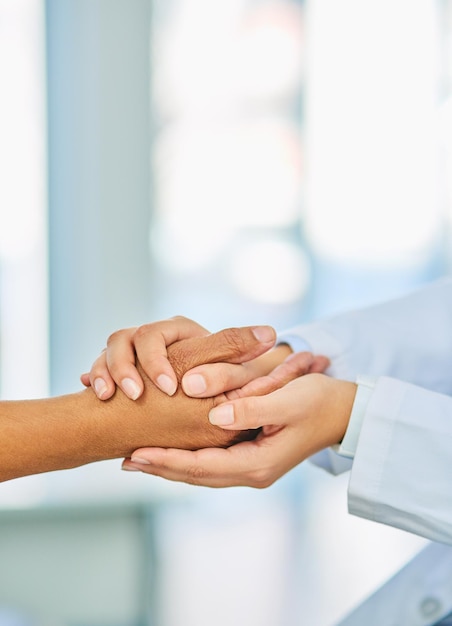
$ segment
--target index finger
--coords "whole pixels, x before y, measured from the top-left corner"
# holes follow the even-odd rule
[[[277,479],[300,462],[303,456],[299,450],[300,444],[290,429],[283,429],[268,437],[261,433],[255,440],[239,443],[225,449],[207,448],[195,451],[190,451],[171,448],[144,448],[134,451],[131,459],[126,459],[121,467],[125,470],[138,471],[170,480],[201,486],[220,488],[235,486],[248,486],[256,488],[264,488],[270,486]]]
[[[139,471],[164,478],[168,480],[209,487],[220,488],[224,487],[249,485],[254,467],[261,465],[259,461],[261,454],[257,442],[243,442],[226,449],[208,448],[195,451],[191,451],[169,448],[147,448],[136,450],[133,454],[131,459],[127,459],[123,462],[122,469],[130,471]]]
[[[168,352],[179,380],[189,370],[199,365],[204,364],[221,362],[232,363],[241,363],[253,359],[267,351],[273,346],[276,339],[276,331],[270,326],[250,327],[228,328],[203,337],[191,338],[175,343],[169,348]],[[177,365],[181,359],[185,365],[183,370]],[[179,357],[183,355],[183,360]]]
[[[167,348],[175,342],[189,338],[206,336],[210,333],[202,326],[190,319],[182,316],[176,316],[169,319],[140,326],[135,331],[133,339],[136,355],[142,366],[144,371],[153,383],[168,395],[173,395],[177,388],[178,383],[175,371],[169,361]],[[109,361],[113,365],[114,360],[113,355]]]
[[[291,381],[311,371],[314,360],[312,353],[308,352],[300,352],[298,353],[293,353],[282,363],[272,370],[268,375],[259,377],[249,382],[241,388],[236,390],[231,395],[230,399],[234,399],[249,396],[255,396],[266,395],[282,387]]]

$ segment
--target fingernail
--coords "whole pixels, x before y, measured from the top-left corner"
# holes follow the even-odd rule
[[[124,471],[135,472],[139,472],[140,470],[140,469],[129,465],[126,465],[121,467],[121,469]]]
[[[124,378],[121,383],[121,387],[126,395],[131,399],[135,400],[139,397],[140,393],[140,389],[135,381],[129,378]]]
[[[104,394],[105,394],[107,390],[107,386],[105,382],[102,378],[96,378],[93,383],[96,395],[100,400]]]
[[[166,374],[160,374],[156,380],[158,387],[165,393],[170,396],[174,395],[176,391],[177,387],[177,383],[173,380]]]
[[[273,328],[269,326],[259,326],[252,329],[252,331],[257,340],[262,343],[267,343],[275,341],[275,332]]]
[[[223,405],[212,409],[209,413],[209,420],[211,424],[219,426],[223,426],[232,425],[234,422],[234,409],[232,405]]]
[[[149,465],[152,464],[148,460],[141,457],[133,456],[131,459],[132,462],[139,464],[145,465]]]
[[[184,377],[183,382],[183,387],[185,392],[190,395],[197,395],[201,394],[205,392],[207,388],[206,382],[203,376],[199,374],[191,374]]]

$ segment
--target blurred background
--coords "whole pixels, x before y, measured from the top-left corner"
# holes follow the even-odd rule
[[[448,0],[223,0],[0,0],[0,389],[3,400],[51,395],[80,390],[79,375],[88,369],[115,329],[180,314],[191,317],[213,331],[228,326],[269,323],[281,331],[291,325],[395,296],[451,271],[452,161],[452,3]],[[332,478],[306,462],[262,493],[243,488],[217,491],[174,484],[141,475],[120,473],[120,462],[107,462],[76,470],[21,479],[0,485],[0,626],[296,626],[332,626],[423,545],[422,539],[346,515],[347,475]]]

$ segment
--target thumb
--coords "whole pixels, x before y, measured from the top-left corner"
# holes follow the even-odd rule
[[[276,338],[276,331],[271,326],[256,326],[252,327],[229,328],[203,337],[193,337],[173,344],[168,349],[168,354],[171,358],[172,365],[177,370],[177,364],[180,359],[183,363],[183,371],[176,372],[180,375],[199,365],[217,362],[242,363],[253,359],[267,351],[274,345]]]
[[[275,425],[279,423],[279,418],[275,419],[275,416],[280,416],[281,412],[276,408],[279,403],[278,392],[277,391],[264,396],[254,396],[242,398],[229,402],[223,403],[212,409],[209,413],[209,420],[211,424],[230,430],[241,430],[256,429],[268,425]]]

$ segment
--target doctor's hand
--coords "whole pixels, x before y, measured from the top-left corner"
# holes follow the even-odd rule
[[[209,331],[190,319],[179,316],[170,319],[117,331],[109,337],[106,348],[94,363],[89,373],[82,375],[81,380],[87,386],[92,386],[97,396],[104,401],[113,395],[117,384],[129,398],[135,400],[142,395],[143,381],[136,367],[136,361],[139,360],[146,375],[167,395],[173,395],[178,387],[176,375],[168,359],[168,348],[175,342],[183,339],[210,336]],[[197,367],[186,373],[181,382],[182,388],[188,396],[198,398],[212,397],[242,387],[254,379],[267,375],[274,370],[274,384],[259,393],[267,393],[277,388],[276,382],[286,378],[288,370],[298,371],[297,375],[324,371],[330,362],[325,357],[317,356],[308,363],[308,353],[280,370],[275,370],[292,353],[290,346],[282,344],[271,350],[276,338],[275,330],[268,325],[245,328],[226,329],[215,334],[229,343],[234,350],[223,362],[217,357],[217,362]]]
[[[106,348],[92,365],[90,372],[82,375],[81,380],[85,386],[92,386],[99,399],[106,400],[112,397],[117,385],[130,399],[137,400],[144,390],[143,380],[136,366],[138,360],[141,364],[144,372],[159,389],[171,397],[178,389],[178,381],[174,370],[168,359],[168,347],[181,340],[205,337],[212,335],[204,327],[185,317],[178,316],[173,318],[136,327],[119,330],[108,338]],[[254,326],[256,327],[226,329],[216,334],[224,342],[229,343],[231,353],[224,360],[231,364],[252,360],[269,350],[275,344],[276,334],[271,326]],[[197,394],[197,397],[212,397],[226,389],[219,389],[207,394]],[[278,361],[270,359],[275,365],[291,352],[287,346]],[[266,372],[261,367],[255,376]],[[242,377],[242,384],[251,379]]]
[[[212,448],[193,452],[173,449],[147,448],[136,450],[130,459],[124,461],[123,469],[132,469],[171,480],[212,487],[245,486],[260,488],[268,487],[283,475],[311,455],[342,440],[348,424],[356,391],[356,385],[320,374],[310,374],[298,378],[273,392],[261,396],[241,397],[214,407],[209,414],[209,421],[226,429],[262,429],[254,440],[236,444],[226,449]],[[246,387],[237,393],[246,393]]]

